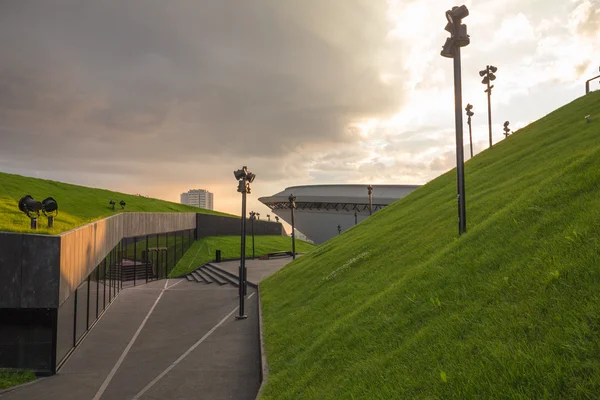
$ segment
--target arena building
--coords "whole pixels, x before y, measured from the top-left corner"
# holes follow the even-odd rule
[[[283,191],[268,197],[258,198],[261,202],[270,208],[272,212],[291,225],[291,215],[289,203],[289,195],[296,196],[295,229],[317,244],[320,244],[339,234],[339,230],[343,231],[370,216],[368,190],[367,185],[340,184],[338,185],[319,185],[295,186],[287,188]],[[372,213],[404,197],[420,186],[417,185],[372,185]]]

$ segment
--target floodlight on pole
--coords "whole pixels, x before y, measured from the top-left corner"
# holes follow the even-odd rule
[[[488,117],[489,139],[489,147],[492,148],[492,128],[491,105],[491,99],[492,89],[495,87],[490,83],[496,79],[495,73],[497,72],[498,68],[492,65],[487,65],[485,69],[479,72],[479,76],[483,78],[482,83],[488,86],[484,92],[487,93],[488,101]]]
[[[279,222],[279,217],[277,216],[275,216],[275,219],[278,224]]]
[[[510,122],[508,121],[507,121],[503,124],[504,128],[503,128],[505,137],[506,139],[509,135],[511,130],[510,130],[509,126]]]
[[[242,169],[233,172],[235,178],[238,182],[238,187],[237,191],[242,194],[241,232],[241,240],[240,263],[238,280],[239,278],[239,314],[235,319],[246,319],[247,317],[244,311],[244,297],[247,292],[247,274],[245,262],[246,238],[246,195],[251,193],[250,183],[254,181],[256,175],[248,171],[247,167],[243,165]]]
[[[294,211],[296,207],[296,202],[295,204],[296,197],[291,194],[290,194],[288,198],[290,210],[291,210],[291,214],[292,236],[292,256],[295,261],[296,256],[295,243],[295,226]]]
[[[270,215],[269,214],[265,215],[267,216],[268,222],[270,222]]]
[[[372,215],[372,199],[373,187],[371,184],[367,186],[369,201],[369,215]]]
[[[48,219],[48,226],[49,228],[53,227],[54,217],[59,214],[58,213],[58,205],[56,201],[52,197],[48,197],[42,201],[42,210],[44,214]]]
[[[446,12],[447,23],[445,27],[446,31],[450,32],[451,37],[447,38],[440,55],[447,58],[452,58],[454,62],[454,85],[456,144],[457,170],[458,213],[458,230],[460,235],[466,232],[466,204],[464,174],[463,124],[462,113],[462,88],[461,65],[461,53],[460,48],[470,45],[470,38],[468,34],[466,25],[462,24],[462,19],[468,16],[469,12],[466,5],[454,7]]]
[[[39,213],[42,209],[42,203],[38,201],[33,199],[31,195],[24,195],[18,203],[18,207],[20,211],[26,214],[30,219],[30,225],[31,229],[37,229],[37,217],[39,217]]]
[[[470,149],[470,153],[471,159],[473,156],[473,150],[472,135],[472,131],[471,118],[474,114],[473,110],[472,112],[473,106],[469,103],[465,108],[468,119],[467,121],[469,128]]]

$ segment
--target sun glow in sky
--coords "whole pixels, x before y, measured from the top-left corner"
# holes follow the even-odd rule
[[[366,183],[423,184],[455,166],[452,61],[439,55],[446,37],[444,12],[458,3],[446,0],[348,0],[275,2],[267,0],[248,2],[221,1],[164,3],[159,1],[64,2],[59,5],[17,3],[0,5],[0,36],[6,40],[0,56],[0,170],[179,201],[179,194],[195,187],[213,190],[217,210],[239,214],[239,195],[232,171],[244,165],[257,174],[248,208],[265,214],[270,212],[256,200],[294,185],[328,183]],[[508,119],[516,130],[583,94],[585,80],[598,74],[600,33],[600,0],[480,0],[465,2],[471,13],[465,20],[472,41],[462,52],[463,102],[474,104],[473,139],[476,153],[488,147],[487,100],[478,72],[490,63],[498,67],[492,101],[494,143],[503,139],[502,123]]]

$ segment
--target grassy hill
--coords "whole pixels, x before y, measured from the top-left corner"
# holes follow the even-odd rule
[[[270,373],[262,399],[326,399],[499,398],[523,399],[542,398],[595,398],[600,392],[600,119],[600,91],[577,100],[521,130],[466,163],[466,193],[468,232],[457,239],[457,209],[455,171],[450,171],[279,271],[261,284],[266,345]],[[585,123],[584,116],[592,114],[592,123]]]
[[[241,245],[239,236],[220,236],[218,237],[209,237],[201,239],[195,242],[185,254],[170,274],[170,277],[178,277],[188,273],[205,264],[215,259],[215,252],[217,249],[221,250],[222,259],[239,258],[240,256]],[[284,236],[257,236],[255,238],[255,256],[258,257],[271,252],[282,251],[291,251],[292,245],[290,237]],[[316,248],[314,245],[300,240],[296,240],[296,252],[301,253],[306,253]],[[251,236],[247,236],[246,243],[246,257],[252,257],[252,240]]]
[[[130,212],[195,212],[224,215],[226,214],[156,199],[132,195],[58,182],[4,173],[0,173],[0,231],[23,232],[31,233],[29,218],[18,209],[18,200],[28,194],[40,202],[47,197],[53,197],[59,205],[59,213],[52,229],[47,229],[47,220],[43,217],[38,219],[38,228],[36,233],[45,234],[56,234],[69,230],[123,211]],[[126,203],[125,210],[121,210],[119,203],[123,199]],[[115,211],[108,204],[111,199],[116,202]]]

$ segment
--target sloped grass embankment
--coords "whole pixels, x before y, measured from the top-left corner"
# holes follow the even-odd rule
[[[458,239],[455,170],[448,172],[279,271],[261,284],[267,355],[271,372],[262,399],[519,398],[594,398],[600,391],[600,194],[600,140],[598,123],[585,123],[584,115],[600,115],[600,93],[593,93],[554,112],[466,162],[466,181],[468,232]]]
[[[46,218],[42,217],[38,219],[38,228],[34,233],[43,234],[57,234],[115,214],[119,212],[192,212],[221,215],[228,215],[223,213],[151,198],[131,195],[59,182],[15,175],[0,172],[0,231],[32,233],[29,227],[29,218],[18,209],[18,200],[28,194],[40,202],[47,197],[53,197],[59,204],[59,213],[55,220],[53,229],[47,228]],[[127,203],[124,211],[118,204],[122,199]],[[116,203],[114,212],[108,203],[113,199]]]

